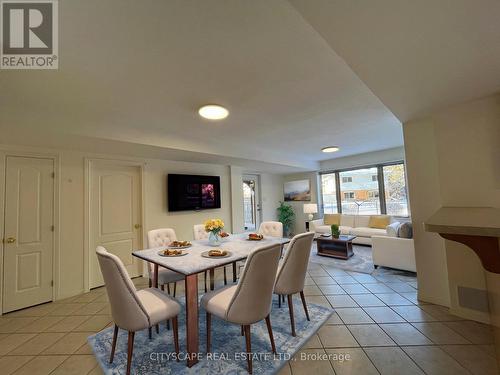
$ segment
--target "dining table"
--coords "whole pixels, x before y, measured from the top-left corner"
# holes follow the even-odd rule
[[[186,323],[186,350],[187,366],[191,367],[198,362],[199,352],[199,311],[198,288],[198,274],[206,271],[210,271],[210,290],[214,289],[214,269],[220,267],[246,259],[250,253],[259,248],[273,244],[279,244],[282,251],[284,245],[290,242],[289,238],[265,236],[261,241],[249,240],[248,233],[241,234],[232,234],[222,239],[221,243],[216,246],[210,245],[208,239],[192,241],[190,247],[183,249],[183,256],[168,256],[161,255],[167,247],[159,247],[135,251],[131,255],[153,264],[154,273],[152,283],[153,287],[158,288],[158,271],[160,266],[185,275],[185,301]],[[213,249],[221,249],[230,252],[228,257],[206,257],[201,254]]]

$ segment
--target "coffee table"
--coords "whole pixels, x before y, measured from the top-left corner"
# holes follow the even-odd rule
[[[319,255],[337,258],[346,260],[355,254],[353,252],[352,240],[356,238],[356,236],[344,235],[340,235],[337,239],[331,236],[325,237],[321,236],[316,238],[317,244],[317,254]]]

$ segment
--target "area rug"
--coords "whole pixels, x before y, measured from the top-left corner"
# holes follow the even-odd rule
[[[241,335],[240,326],[224,322],[216,317],[212,317],[212,349],[210,357],[206,355],[206,336],[205,311],[200,308],[200,362],[191,368],[187,368],[185,359],[176,363],[174,358],[174,350],[172,330],[167,330],[164,323],[160,328],[160,334],[153,333],[153,338],[149,341],[147,329],[136,333],[131,374],[246,374],[247,370],[245,338]],[[331,315],[332,310],[312,303],[307,303],[311,321],[307,321],[299,298],[294,298],[294,306],[296,330],[296,338],[291,335],[289,312],[286,304],[279,309],[276,295],[274,296],[271,320],[278,355],[273,355],[265,322],[260,322],[252,325],[251,330],[254,374],[276,374],[297,351],[312,337]],[[113,328],[109,328],[87,338],[101,368],[107,374],[125,374],[127,351],[127,332],[120,329],[113,364],[108,363],[113,333]],[[181,352],[180,357],[185,356],[185,317],[183,308],[179,318],[179,337]]]
[[[372,255],[372,250],[371,246],[353,245],[353,249],[354,255],[347,260],[339,259],[317,255],[317,245],[314,241],[311,251],[310,260],[312,262],[335,267],[347,271],[352,271],[370,274],[374,271],[374,267]]]

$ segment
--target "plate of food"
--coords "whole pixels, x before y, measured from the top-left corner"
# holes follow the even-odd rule
[[[249,234],[247,239],[250,241],[260,241],[264,239],[264,236],[260,234],[254,233],[250,233],[252,234]]]
[[[188,253],[183,251],[179,249],[166,249],[158,252],[158,255],[165,257],[177,257],[187,255]]]
[[[176,241],[172,241],[168,246],[169,248],[174,249],[183,249],[188,248],[192,246],[191,242],[187,241],[180,241],[174,240]]]
[[[228,257],[232,255],[232,253],[226,250],[220,249],[211,249],[211,250],[201,253],[202,258],[203,257],[210,258],[224,258]]]

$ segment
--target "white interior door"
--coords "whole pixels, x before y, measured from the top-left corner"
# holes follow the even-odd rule
[[[131,277],[141,276],[140,261],[130,253],[142,247],[142,236],[141,205],[142,200],[141,181],[141,169],[137,166],[131,166],[111,161],[92,161],[90,167],[90,197],[89,201],[90,207],[89,213],[90,247],[90,276],[89,285],[91,289],[104,284],[95,252],[97,246],[104,246],[107,251],[116,255],[122,260]]]
[[[21,157],[13,157],[9,156],[6,160],[5,211],[4,246],[3,313],[53,300],[53,258],[54,236],[53,228],[54,220],[54,163],[52,159]]]

